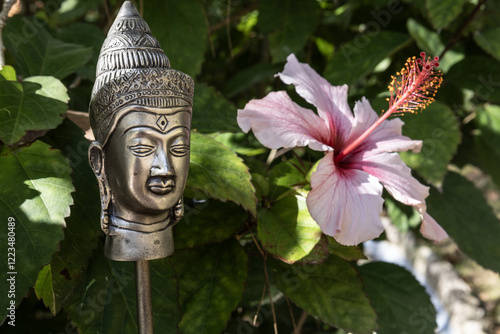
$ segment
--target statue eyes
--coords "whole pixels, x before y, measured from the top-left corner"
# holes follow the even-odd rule
[[[189,150],[189,146],[184,144],[178,144],[180,145],[175,145],[171,146],[170,150],[171,154],[177,157],[181,157],[185,156],[188,152]]]
[[[127,148],[131,150],[135,156],[142,157],[148,156],[149,155],[154,152],[156,147],[151,145],[139,144],[131,146],[127,146]],[[174,156],[178,157],[182,157],[186,155],[187,154],[189,150],[189,146],[185,144],[178,144],[170,147],[170,153]]]
[[[132,151],[134,155],[141,157],[143,157],[148,155],[152,153],[155,149],[155,147],[150,145],[138,144],[139,145],[129,146],[126,147]]]

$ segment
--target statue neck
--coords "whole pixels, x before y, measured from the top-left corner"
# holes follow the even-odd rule
[[[145,224],[132,222],[116,216],[110,216],[109,232],[106,236],[104,253],[107,258],[118,261],[127,261],[150,260],[163,258],[171,255],[174,250],[174,244],[170,217],[152,224]]]
[[[144,233],[150,233],[160,231],[166,229],[170,224],[170,216],[168,216],[164,219],[153,223],[142,223],[134,222],[112,215],[111,218],[111,223],[110,225],[116,228],[121,229],[134,231]]]
[[[116,218],[133,224],[142,225],[154,225],[169,219],[171,210],[162,211],[157,214],[143,214],[131,211],[127,208],[123,207],[112,201],[111,202],[111,208],[110,213],[111,219]]]

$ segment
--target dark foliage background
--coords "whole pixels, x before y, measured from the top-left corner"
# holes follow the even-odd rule
[[[488,0],[379,0],[375,1],[299,0],[154,0],[134,2],[171,60],[172,67],[192,75],[196,81],[190,172],[185,196],[186,216],[175,228],[175,256],[152,262],[155,328],[162,333],[273,333],[275,325],[280,332],[321,333],[370,333],[378,328],[378,333],[434,333],[436,314],[425,291],[408,271],[393,264],[377,262],[360,265],[364,247],[344,247],[323,235],[308,213],[303,194],[308,190],[308,171],[322,154],[298,148],[276,159],[250,135],[241,133],[236,123],[237,108],[274,90],[287,90],[297,103],[305,104],[292,89],[274,78],[291,52],[310,65],[334,85],[348,84],[350,105],[365,95],[377,111],[385,110],[390,76],[402,68],[406,59],[421,52],[439,56],[445,80],[435,102],[421,114],[404,116],[404,135],[424,141],[421,154],[403,153],[402,157],[422,182],[432,187],[428,202],[429,212],[444,227],[464,255],[491,271],[500,272],[500,201],[495,197],[500,181],[500,1]],[[7,64],[0,73],[0,190],[1,248],[0,273],[16,271],[16,328],[8,325],[9,298],[0,297],[1,333],[137,333],[133,263],[112,262],[102,256],[103,235],[99,227],[99,197],[95,178],[87,162],[88,142],[73,111],[87,112],[99,49],[122,1],[104,0],[27,0],[14,9],[2,32]],[[414,230],[419,222],[412,210],[398,205],[387,194],[386,213],[401,231]],[[15,243],[8,239],[8,217],[15,218]],[[12,269],[7,256],[8,248],[15,248],[16,262]],[[9,291],[9,282],[1,278],[0,292]]]

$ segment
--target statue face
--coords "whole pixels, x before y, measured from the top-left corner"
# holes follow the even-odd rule
[[[186,108],[174,108],[163,110],[141,107],[140,110],[133,110],[125,115],[118,123],[105,148],[106,160],[106,172],[112,196],[113,215],[132,221],[148,223],[144,216],[154,217],[152,223],[168,216],[168,210],[176,205],[181,197],[184,190],[189,166],[190,148],[190,110]]]

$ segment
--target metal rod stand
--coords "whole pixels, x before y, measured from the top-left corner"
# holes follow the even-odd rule
[[[135,261],[136,281],[137,300],[138,324],[139,334],[153,334],[153,322],[152,303],[151,292],[150,269],[149,261],[146,260]]]

